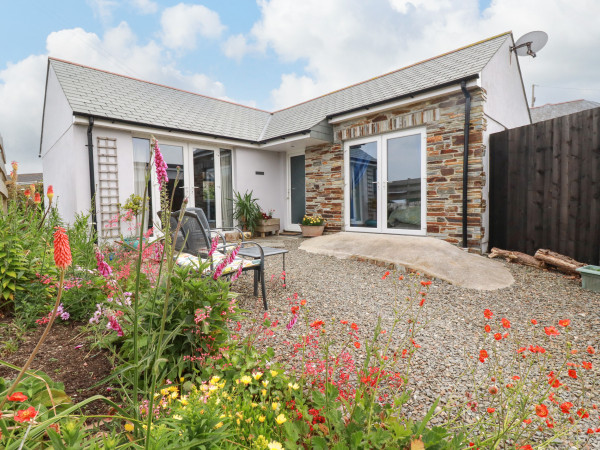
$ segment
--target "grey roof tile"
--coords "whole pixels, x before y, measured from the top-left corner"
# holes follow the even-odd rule
[[[600,103],[586,100],[576,100],[554,104],[548,104],[530,109],[531,117],[533,123],[539,122],[574,113],[589,109],[600,107]]]
[[[404,68],[273,113],[111,73],[60,60],[49,59],[70,104],[75,112],[110,118],[130,121],[211,135],[215,135],[255,142],[308,130],[329,116],[366,105],[389,100],[418,91],[478,74],[510,35],[506,33]]]

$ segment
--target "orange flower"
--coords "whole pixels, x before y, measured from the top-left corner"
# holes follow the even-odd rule
[[[531,323],[534,325],[537,325],[538,323],[539,322],[535,319],[531,319]]]
[[[428,280],[430,281],[422,281],[420,282],[422,286],[428,286],[432,284],[432,281]]]
[[[488,309],[485,309],[484,312],[484,317],[487,319],[491,319],[491,318],[493,315],[492,311]]]
[[[491,328],[489,324],[486,324],[484,328],[484,329],[486,333],[490,333],[491,332]]]
[[[544,418],[548,416],[548,410],[546,406],[542,404],[535,406],[535,412],[539,417]]]
[[[566,327],[570,325],[570,320],[568,319],[562,319],[564,320],[559,320],[558,324],[562,327]]]
[[[588,353],[593,355],[597,351],[595,351],[594,347],[592,347],[591,345],[587,347],[587,351]]]
[[[31,191],[29,189],[25,189],[24,194],[25,197],[29,198],[31,195]]]
[[[382,277],[381,279],[384,280],[390,275],[390,271],[386,271]]]
[[[497,386],[490,386],[488,389],[488,390],[491,395],[495,395],[497,394],[499,390],[498,390]]]
[[[487,411],[489,414],[493,414],[495,412],[495,408],[489,407],[488,409],[487,407]]]
[[[25,401],[29,398],[26,396],[21,392],[16,392],[9,396],[7,397],[8,401],[24,402]]]
[[[529,419],[525,419],[524,418],[523,423],[528,424],[530,424],[532,421],[532,419],[527,418]]]
[[[572,406],[574,405],[570,402],[565,402],[560,405],[560,407],[561,411],[565,414],[569,414],[570,412],[570,408],[574,407]]]
[[[41,203],[41,199],[40,194],[36,192],[34,196],[34,203],[39,204]]]
[[[556,328],[554,327],[544,327],[544,329],[545,333],[549,336],[556,336],[560,334]]]
[[[575,369],[569,369],[568,372],[568,376],[574,379],[577,379],[577,374]]]
[[[404,278],[404,276],[402,275],[401,276],[400,274],[399,279],[401,282]]]
[[[511,327],[511,324],[509,320],[505,318],[501,318],[502,326],[507,329]]]
[[[28,422],[35,418],[37,414],[37,412],[34,407],[30,407],[24,410],[19,410],[14,418],[15,421],[20,423],[24,422]]]
[[[301,306],[305,306],[307,302],[304,298],[303,300],[301,300],[300,304]]]
[[[318,320],[320,321],[314,321],[310,326],[314,328],[318,328],[325,324],[323,323],[325,322]]]
[[[65,269],[72,264],[72,259],[68,236],[65,232],[64,228],[60,227],[55,227],[56,230],[54,234],[54,255],[55,265],[60,269]]]
[[[483,348],[480,352],[479,359],[481,363],[484,363],[486,358],[490,357],[489,356],[486,350],[484,349]]]
[[[354,342],[354,345],[358,350],[361,346],[362,345],[358,342]]]
[[[54,186],[50,185],[47,190],[47,197],[51,203],[54,195],[53,187]]]

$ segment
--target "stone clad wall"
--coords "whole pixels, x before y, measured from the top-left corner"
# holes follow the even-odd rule
[[[368,115],[339,124],[334,127],[334,145],[306,148],[306,214],[321,213],[328,221],[327,231],[343,230],[343,142],[356,138],[425,126],[427,134],[427,235],[439,238],[458,245],[462,245],[462,197],[464,126],[464,95],[460,92],[401,107],[394,110]],[[481,88],[471,89],[471,114],[469,144],[468,227],[468,247],[474,251],[480,251],[484,233],[483,214],[487,206],[481,190],[486,182],[483,161],[485,154],[483,139],[486,123],[483,113],[485,94]]]

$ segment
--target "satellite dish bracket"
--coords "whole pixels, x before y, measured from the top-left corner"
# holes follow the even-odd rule
[[[536,53],[531,50],[531,46],[533,42],[534,41],[528,41],[517,46],[517,45],[510,47],[510,50],[513,51],[517,52],[516,51],[518,48],[527,47],[527,54],[533,57],[534,58],[536,57]]]

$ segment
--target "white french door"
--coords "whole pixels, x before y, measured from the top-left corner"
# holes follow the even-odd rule
[[[293,231],[300,231],[300,225],[305,213],[305,152],[298,152],[288,153],[286,158],[287,174],[287,214],[285,229]]]
[[[426,130],[422,128],[354,140],[346,142],[344,148],[345,178],[345,231],[373,232],[418,235],[426,235]]]

